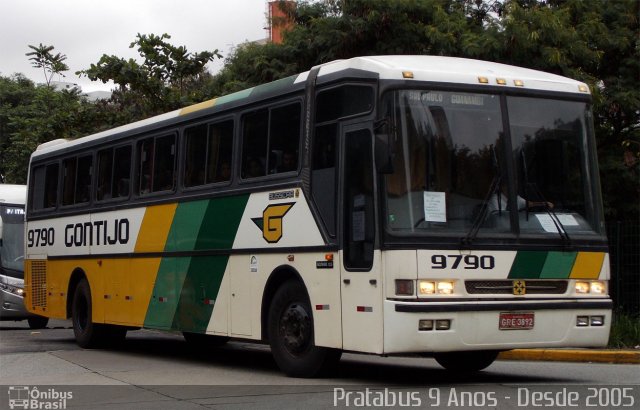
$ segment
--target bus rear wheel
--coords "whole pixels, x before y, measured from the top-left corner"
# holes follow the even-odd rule
[[[471,373],[480,371],[491,365],[496,359],[500,351],[467,351],[465,352],[453,352],[439,353],[434,355],[435,360],[443,367],[448,370],[459,373]]]
[[[330,370],[338,361],[341,355],[341,350],[315,346],[314,341],[314,329],[313,318],[309,300],[306,290],[300,282],[291,280],[284,283],[276,292],[270,306],[268,318],[268,330],[269,340],[273,356],[280,369],[290,377],[315,377]]]

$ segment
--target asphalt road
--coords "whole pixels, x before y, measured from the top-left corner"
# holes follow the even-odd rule
[[[14,386],[23,386],[42,402],[57,402],[60,408],[135,409],[271,408],[280,410],[291,408],[355,408],[369,406],[436,408],[637,408],[640,403],[640,366],[582,363],[497,361],[485,371],[472,375],[453,375],[442,369],[434,360],[417,357],[385,357],[345,354],[335,374],[328,379],[292,379],[281,374],[271,356],[268,346],[233,341],[222,347],[204,351],[194,351],[180,335],[144,330],[129,332],[123,346],[106,350],[83,350],[76,346],[69,321],[51,321],[47,329],[32,331],[24,322],[0,322],[0,408],[8,408],[9,400],[19,394]]]

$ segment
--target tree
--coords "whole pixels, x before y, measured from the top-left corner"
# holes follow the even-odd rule
[[[136,47],[142,59],[141,63],[132,58],[128,60],[112,55],[103,55],[99,61],[88,69],[77,72],[78,75],[85,75],[93,81],[114,82],[119,88],[114,92],[113,103],[118,105],[124,110],[135,107],[134,111],[129,112],[129,121],[139,119],[171,110],[200,101],[203,97],[200,91],[201,82],[210,76],[206,70],[206,64],[214,59],[222,57],[217,50],[191,53],[183,46],[174,46],[167,42],[171,37],[166,33],[159,36],[152,34],[138,34],[135,41],[130,44],[130,48]]]
[[[45,78],[46,84],[49,86],[54,75],[56,74],[64,76],[63,72],[68,70],[70,68],[63,62],[67,59],[66,55],[58,53],[54,55],[52,53],[54,46],[44,46],[41,42],[38,47],[32,45],[28,45],[33,51],[26,54],[32,62],[32,66],[36,68],[42,68]]]

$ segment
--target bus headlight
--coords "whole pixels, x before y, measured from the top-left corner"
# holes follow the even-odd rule
[[[440,281],[442,282],[437,282],[437,290],[439,294],[447,294],[445,295],[453,294],[454,285],[453,282],[449,281]]]
[[[436,289],[436,285],[435,282],[429,281],[421,281],[423,280],[419,281],[419,294],[422,295],[429,295],[434,294]]]
[[[436,294],[447,295],[453,294],[454,290],[454,281],[438,281],[422,280],[418,280],[418,289],[419,295],[432,295]]]
[[[589,293],[590,286],[588,282],[576,282],[575,285],[575,292],[581,294],[585,294]]]
[[[20,297],[24,297],[24,289],[16,286],[9,285],[4,283],[0,283],[0,289],[4,291]]]
[[[586,294],[601,295],[605,295],[607,291],[607,287],[605,282],[601,281],[579,281],[575,283],[575,292],[578,294]]]
[[[595,281],[590,283],[590,293],[593,294],[603,295],[606,294],[606,284],[603,282],[599,281]]]

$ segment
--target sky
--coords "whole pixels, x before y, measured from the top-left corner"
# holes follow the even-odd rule
[[[244,42],[264,39],[267,35],[266,0],[3,0],[0,7],[0,75],[5,76],[21,73],[37,83],[45,83],[43,70],[34,68],[25,54],[32,51],[27,45],[54,46],[53,54],[61,53],[67,56],[65,63],[70,67],[63,78],[54,77],[53,81],[65,81],[79,84],[85,92],[111,89],[112,85],[89,81],[86,77],[79,78],[74,72],[89,68],[91,63],[97,63],[103,54],[113,55],[127,59],[139,57],[137,51],[128,47],[138,33],[160,35],[167,32],[171,37],[168,42],[176,46],[186,46],[188,52],[212,51],[218,49],[225,58],[235,46]],[[209,72],[215,73],[223,66],[223,59],[217,59],[208,65]]]

